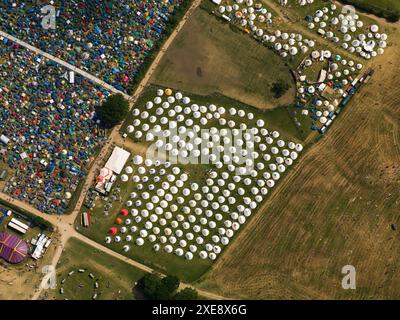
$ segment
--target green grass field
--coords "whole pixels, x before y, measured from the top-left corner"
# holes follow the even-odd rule
[[[210,95],[216,93],[222,94],[231,98],[261,109],[270,109],[283,104],[288,104],[294,102],[294,82],[290,73],[290,69],[282,59],[272,51],[261,45],[257,41],[226,23],[222,22],[219,18],[202,8],[198,8],[177,37],[174,43],[165,55],[151,80],[154,84],[166,87],[170,86],[186,91],[201,95]],[[272,85],[276,79],[276,74],[291,86],[289,92],[280,99],[275,99],[271,90]]]
[[[397,0],[357,0],[358,3],[366,4],[385,9],[390,10],[400,11],[400,2]]]
[[[61,300],[65,299],[74,300],[91,300],[94,294],[97,293],[97,300],[128,300],[135,299],[134,290],[135,282],[142,277],[144,273],[130,265],[93,248],[77,239],[72,238],[68,242],[57,265],[57,289],[44,291],[47,299],[54,299]],[[79,273],[78,269],[84,269],[85,273]],[[60,288],[64,288],[64,294],[60,293]],[[89,277],[90,273],[94,275],[94,280]],[[74,271],[74,275],[68,275],[70,271]],[[99,286],[96,290],[95,286],[96,281]]]

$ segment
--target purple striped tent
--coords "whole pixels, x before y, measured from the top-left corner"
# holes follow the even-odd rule
[[[28,254],[28,246],[26,242],[18,237],[9,233],[5,232],[0,235],[0,257],[4,259],[10,263],[14,264],[22,262]]]

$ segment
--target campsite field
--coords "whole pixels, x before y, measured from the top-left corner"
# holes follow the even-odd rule
[[[260,113],[266,119],[267,127],[280,131],[285,137],[301,140],[307,138],[307,134],[299,131],[294,124],[291,115],[290,107],[282,107],[263,111],[235,100],[234,94],[224,92],[226,96],[211,90],[209,94],[200,94],[199,91],[207,91],[205,83],[197,83],[195,88],[185,90],[185,85],[181,81],[182,77],[162,68],[168,68],[174,63],[169,62],[161,65],[152,80],[153,85],[145,91],[137,103],[139,109],[144,111],[146,102],[154,99],[156,91],[162,78],[170,73],[171,77],[162,88],[171,87],[174,92],[179,91],[191,98],[193,103],[204,104],[214,103],[218,106],[230,107],[234,106],[252,110],[256,114]],[[183,279],[189,282],[195,281],[201,276],[208,277],[205,274],[212,264],[206,261],[197,261],[193,264],[175,256],[161,252],[154,254],[149,244],[145,244],[143,247],[131,246],[131,251],[125,255],[165,273],[175,272]],[[109,216],[104,216],[102,203],[98,203],[94,210],[92,218],[92,226],[88,229],[80,228],[81,233],[103,244],[110,227],[114,225],[115,220],[125,203],[128,195],[131,191],[133,182],[129,181],[125,186],[120,186],[122,190],[120,200],[116,202]],[[227,28],[226,33],[241,36],[240,41],[247,39],[263,50],[267,49],[255,42],[251,38],[232,30],[229,26],[218,21],[202,9],[198,9],[196,13],[199,17],[188,23],[187,28],[197,20],[212,21],[216,20],[218,24],[212,28]],[[186,44],[178,36],[177,43],[166,53],[175,58],[177,54],[172,52],[178,49],[187,52]],[[120,133],[125,133],[128,125],[132,124],[134,118],[131,114],[122,126]],[[184,169],[191,175],[194,181],[202,172],[197,172],[194,167]],[[121,252],[121,244],[109,244],[112,249]],[[137,142],[131,133],[125,140]],[[285,70],[276,72],[285,72],[290,75],[289,67]],[[186,41],[190,37],[179,35]],[[279,58],[275,53],[269,50],[269,53]],[[271,202],[270,198],[265,202],[266,206]],[[314,142],[314,139],[307,139],[308,142]],[[142,144],[144,154],[146,146]],[[172,77],[180,81],[174,82]],[[217,33],[212,29],[213,36]],[[192,80],[188,80],[192,85],[194,87]],[[224,49],[218,48],[218,52]],[[125,147],[129,148],[129,142]],[[226,84],[225,80],[220,82]],[[257,218],[262,214],[258,213]],[[220,260],[217,265],[221,264]]]
[[[301,23],[306,26],[304,19],[306,15],[311,15],[315,13],[315,11],[321,9],[326,6],[328,6],[333,2],[330,0],[317,0],[312,4],[304,6],[300,6],[289,0],[289,5],[285,7],[282,7],[273,0],[262,0],[267,6],[274,2],[273,7],[279,8],[284,15],[290,22],[295,23]],[[345,5],[350,2],[359,3],[366,3],[370,4],[375,7],[379,7],[385,9],[392,8],[398,10],[400,6],[396,0],[348,0],[342,1],[332,1],[339,5]],[[374,18],[364,15],[363,20],[369,24],[373,22]]]
[[[257,119],[264,119],[267,124],[266,127],[270,130],[278,130],[282,135],[285,140],[299,142],[300,136],[294,124],[291,120],[287,108],[280,108],[263,111],[253,107],[245,105],[226,97],[216,94],[209,96],[204,96],[194,95],[190,93],[184,92],[184,95],[190,97],[192,103],[208,105],[214,104],[228,108],[234,106],[254,113],[255,120],[246,119],[242,121],[253,128]],[[193,262],[187,261],[180,257],[162,252],[155,253],[152,249],[152,245],[147,243],[142,247],[138,247],[133,244],[130,251],[124,254],[156,269],[166,273],[175,273],[183,279],[189,282],[195,281],[207,271],[211,265],[210,261],[197,259]],[[134,188],[135,183],[131,179],[126,183],[122,183],[118,180],[114,188],[120,188],[119,200],[113,202],[113,207],[108,216],[104,216],[104,207],[105,201],[98,200],[94,208],[92,218],[92,224],[88,229],[79,227],[79,231],[89,237],[103,244],[110,227],[115,226],[115,221],[121,210],[126,208],[126,202]],[[189,175],[189,180],[191,183],[196,182],[201,186],[205,185],[206,173],[211,167],[200,165],[180,165],[181,169]],[[137,107],[142,110],[147,101],[152,101],[156,95],[157,87],[152,86],[146,90],[138,102]],[[125,133],[127,125],[132,124],[133,117],[129,116],[126,122],[121,129],[121,133]],[[121,253],[122,244],[111,243],[109,247]],[[134,139],[131,133],[126,140]],[[135,173],[138,169],[130,163]],[[141,141],[140,143],[146,151],[146,147]],[[238,121],[233,115],[230,119]],[[79,218],[76,222],[78,226],[80,223]],[[132,156],[138,153],[132,152]],[[140,155],[144,156],[144,152]]]
[[[312,30],[308,28],[305,18],[308,15],[314,15],[316,11],[330,5],[333,1],[329,0],[320,0],[316,1],[312,4],[304,6],[301,6],[293,4],[294,0],[290,5],[284,7],[280,6],[276,1],[270,0],[263,0],[267,7],[269,6],[277,10],[280,18],[276,23],[280,30],[284,30],[287,32],[298,32],[307,37],[316,40],[316,50],[322,50],[329,49],[333,52],[339,54],[348,59],[352,59],[359,62],[364,62],[364,59],[360,58],[357,54],[352,54],[345,50],[328,39],[322,37],[317,33],[316,29]],[[367,15],[363,15],[362,20],[365,25],[380,24],[380,22],[374,17]],[[289,62],[292,68],[297,67],[294,60],[294,62]],[[338,12],[341,12],[340,3],[336,1],[336,4],[339,5]]]
[[[268,127],[272,130],[278,130],[283,135],[288,138],[296,140],[304,140],[306,136],[306,132],[301,132],[300,129],[295,124],[292,117],[292,106],[283,106],[269,110],[260,110],[252,106],[233,99],[226,94],[214,93],[207,95],[200,95],[195,92],[184,90],[179,87],[168,86],[175,92],[179,91],[191,98],[196,103],[205,105],[214,104],[219,107],[223,107],[227,109],[231,107],[236,107],[251,111],[257,116],[265,118]],[[140,110],[144,110],[146,102],[154,99],[157,89],[166,87],[151,85],[146,90],[139,99],[136,105]],[[130,113],[121,127],[120,134],[125,133],[128,125],[133,124],[134,116]]]
[[[139,247],[132,243],[132,250],[127,253],[122,252],[120,244],[113,243],[106,246],[114,250],[161,272],[171,274],[178,275],[184,280],[188,282],[194,281],[204,274],[211,264],[207,261],[200,261],[194,265],[182,258],[163,252],[154,253],[152,247],[152,243],[146,243],[143,247]],[[91,226],[87,228],[82,227],[80,222],[81,214],[78,215],[75,224],[79,232],[101,244],[105,245],[104,239],[108,234],[110,227],[112,227],[121,210],[126,207],[125,203],[134,186],[134,182],[130,180],[127,184],[118,183],[112,188],[121,188],[120,199],[113,203],[113,207],[108,216],[104,216],[104,209],[105,201],[98,200],[91,214]],[[140,155],[144,157],[147,149],[146,145],[137,143],[133,145],[131,140],[127,137],[122,147],[131,152],[133,157],[135,155]],[[154,95],[154,90],[145,92],[141,99]],[[82,207],[81,212],[87,212],[88,208]],[[121,131],[127,126],[124,124]]]
[[[384,55],[374,60],[375,74],[368,85],[364,87],[328,134],[313,147],[299,163],[296,170],[291,171],[284,182],[276,190],[263,209],[250,223],[231,247],[227,250],[204,280],[201,287],[234,297],[242,298],[353,299],[398,299],[400,282],[399,270],[400,234],[398,230],[392,230],[391,225],[400,223],[398,212],[400,175],[399,170],[400,147],[399,142],[399,115],[397,109],[400,102],[399,90],[395,82],[400,69],[396,62],[400,51],[398,38],[393,38],[393,45]],[[343,290],[341,286],[341,267],[352,264],[357,270],[357,290]]]
[[[329,0],[320,0],[314,1],[314,3],[313,4],[309,4],[305,6],[299,6],[296,2],[298,1],[291,1],[289,0],[289,5],[285,7],[281,7],[277,2],[278,1],[265,0],[264,1],[267,5],[271,3],[272,2],[274,2],[276,6],[281,8],[283,13],[285,11],[289,13],[284,15],[291,21],[294,22],[299,22],[304,20],[304,17],[308,14],[312,13],[321,8],[324,6],[328,5],[332,2]]]
[[[115,251],[155,269],[158,271],[179,276],[183,280],[189,282],[195,281],[207,271],[211,265],[211,261],[205,260],[199,260],[194,263],[176,255],[166,253],[162,251],[155,253],[152,248],[153,244],[146,242],[141,248],[133,243],[131,245],[131,250],[126,253],[121,251],[122,243],[113,243],[106,245]],[[92,239],[104,245],[104,239],[108,234],[110,227],[115,226],[114,222],[122,209],[126,207],[125,202],[133,188],[134,183],[130,181],[121,188],[121,197],[123,201],[114,203],[112,211],[109,216],[104,216],[104,201],[98,201],[92,214],[91,221],[92,225],[88,228],[82,228],[77,220],[75,225],[79,226],[79,232]],[[79,214],[78,220],[81,218]]]
[[[221,23],[219,19],[204,9],[199,7],[193,15],[162,60],[151,81],[155,84],[166,87],[170,86],[201,95],[210,95],[216,93],[222,94],[231,98],[262,109],[270,109],[278,106],[292,103],[295,97],[294,84],[289,68],[279,56],[250,37],[237,30],[233,30],[228,24]],[[281,99],[274,99],[271,89],[272,84],[277,80],[277,75],[291,86],[290,90]]]
[[[155,255],[148,243],[140,248],[134,245],[127,256],[166,273],[176,273],[187,282],[196,281],[202,274],[201,287],[228,297],[255,298],[397,298],[400,279],[395,272],[398,267],[399,232],[391,230],[390,224],[399,222],[396,210],[399,180],[397,166],[399,152],[396,107],[399,101],[395,93],[395,84],[384,91],[380,87],[392,81],[399,70],[394,68],[389,73],[381,72],[380,68],[394,63],[400,49],[392,47],[386,54],[374,61],[377,73],[345,111],[326,137],[319,141],[285,178],[224,253],[209,270],[211,263],[207,261],[198,261],[194,264],[172,255],[160,252]],[[153,86],[146,90],[137,105],[142,110],[145,102],[154,97],[154,90],[159,86],[180,90],[199,103],[212,103],[228,107],[232,104],[253,108],[244,104],[253,105],[259,109],[268,109],[284,102],[274,102],[264,84],[270,81],[268,71],[281,66],[270,74],[290,75],[288,67],[282,62],[268,66],[274,57],[281,61],[277,55],[253,41],[250,37],[233,30],[200,8],[196,12],[165,57],[152,79]],[[96,206],[92,220],[95,224],[88,229],[79,227],[79,231],[102,244],[107,233],[124,205],[130,186],[130,180],[109,216],[104,216],[102,206]],[[264,111],[270,123],[280,131],[301,139],[286,107]],[[341,268],[349,263],[357,268],[357,291],[341,290]],[[261,81],[253,81],[257,69],[267,77]],[[130,115],[121,130],[122,134],[134,118]],[[110,244],[111,249],[121,253],[121,245]],[[231,43],[244,43],[245,53]],[[250,71],[247,62],[253,55],[261,60],[253,60]],[[230,37],[237,38],[237,42],[226,42]],[[195,177],[198,171],[190,169],[190,173]],[[385,102],[384,106],[377,105],[376,100]]]
[[[73,238],[68,241],[57,266],[57,289],[53,290],[48,290],[44,292],[42,298],[49,299],[91,300],[94,292],[98,293],[97,300],[130,300],[135,298],[133,289],[135,282],[143,276],[143,272],[129,265],[91,247],[76,239]],[[94,290],[95,281],[99,284],[99,288]],[[77,269],[84,269],[85,273],[79,273]],[[75,271],[73,275],[68,276],[69,271]],[[60,293],[60,287],[64,288],[64,294]],[[94,280],[89,277],[90,273],[94,275]],[[64,284],[60,283],[65,279]]]

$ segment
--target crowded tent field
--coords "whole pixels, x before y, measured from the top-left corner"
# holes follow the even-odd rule
[[[40,298],[44,299],[71,300],[130,300],[135,299],[135,284],[145,273],[126,263],[104,253],[77,239],[72,238],[67,242],[57,266],[57,288],[51,290],[47,290]]]
[[[231,29],[229,25],[221,23],[217,18],[211,15],[206,6],[210,1],[203,1],[201,6],[197,8],[163,58],[150,81],[159,86],[176,88],[199,95],[212,95],[216,93],[224,95],[241,102],[262,109],[272,109],[282,105],[288,105],[294,103],[295,93],[294,82],[290,73],[290,69],[283,60],[272,51],[260,45],[250,37],[245,37],[240,33]],[[276,80],[281,80],[288,85],[288,91],[281,97],[275,98],[271,88]]]
[[[117,250],[140,259],[146,254],[156,264],[164,266],[163,257],[173,255],[167,259],[177,262],[184,277],[192,281],[197,279],[217,257],[232,240],[234,236],[263,202],[288,169],[295,163],[303,148],[302,144],[282,137],[277,130],[269,130],[263,112],[257,109],[243,109],[232,106],[228,108],[208,103],[203,105],[178,91],[159,88],[145,104],[132,109],[133,122],[124,127],[127,135],[139,143],[151,143],[145,155],[132,154],[129,160],[123,163],[123,170],[104,167],[119,174],[111,193],[101,196],[92,208],[92,222],[82,232],[99,240],[101,230],[104,242]]]
[[[142,65],[165,33],[170,19],[178,9],[183,0],[156,1],[105,1],[101,0],[79,1],[52,1],[51,6],[48,1],[37,0],[33,1],[0,1],[0,26],[2,30],[42,50],[93,74],[121,91],[127,91],[140,71]],[[54,14],[54,28],[50,26],[43,27],[43,23],[52,19],[48,14]]]
[[[97,146],[106,140],[106,133],[98,127],[95,117],[95,108],[109,94],[105,89],[93,84],[88,80],[22,47],[2,37],[0,45],[0,71],[2,75],[0,82],[0,121],[1,159],[13,172],[2,191],[16,198],[29,203],[44,212],[61,214],[65,212],[69,202],[80,181],[85,175],[85,169],[92,160],[96,153]]]

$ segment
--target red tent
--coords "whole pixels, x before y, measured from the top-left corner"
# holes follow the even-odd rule
[[[121,211],[121,215],[124,216],[128,216],[129,212],[127,209],[122,209]]]
[[[116,227],[112,227],[111,229],[110,227],[109,233],[114,236],[116,235],[118,230],[117,229]]]

